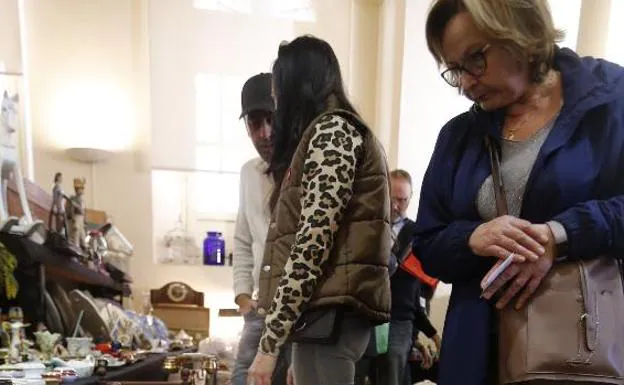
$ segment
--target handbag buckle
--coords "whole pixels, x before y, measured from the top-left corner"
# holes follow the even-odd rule
[[[304,321],[303,323],[295,328],[295,332],[298,332],[304,329],[305,329],[306,325],[307,325],[307,321]]]
[[[587,366],[592,364],[591,359],[593,355],[593,352],[589,352],[584,359],[582,356],[581,345],[579,345],[576,358],[570,359],[565,362],[571,366]],[[580,340],[584,339],[583,338],[583,334],[586,333],[584,325],[588,321],[589,313],[585,312],[579,317],[578,325],[579,323]]]

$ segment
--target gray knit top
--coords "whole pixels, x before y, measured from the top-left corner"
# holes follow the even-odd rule
[[[551,131],[556,120],[556,115],[547,125],[532,135],[529,139],[522,141],[513,141],[503,139],[501,145],[501,170],[503,183],[506,194],[509,213],[511,215],[519,217],[521,211],[525,189],[531,171],[533,167],[538,154],[543,144]],[[488,221],[497,217],[496,206],[492,176],[490,175],[484,182],[479,191],[476,201],[478,212],[482,219]]]

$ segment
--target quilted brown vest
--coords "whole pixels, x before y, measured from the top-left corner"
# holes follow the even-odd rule
[[[283,268],[290,255],[301,213],[301,189],[302,173],[309,142],[315,131],[314,126],[326,114],[339,114],[357,128],[363,136],[363,151],[358,163],[353,188],[353,194],[341,222],[329,257],[330,261],[323,281],[318,284],[316,291],[306,309],[329,305],[343,305],[360,313],[375,323],[387,322],[390,317],[390,291],[388,265],[391,247],[390,204],[387,163],[382,147],[374,135],[358,117],[346,111],[332,110],[316,118],[305,131],[292,159],[290,169],[281,186],[279,198],[275,207],[269,228],[260,276],[258,313],[262,315],[269,309],[281,278],[284,272]]]

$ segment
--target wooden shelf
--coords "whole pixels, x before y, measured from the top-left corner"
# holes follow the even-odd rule
[[[0,240],[16,257],[19,265],[28,266],[38,262],[46,268],[46,274],[49,279],[64,279],[81,284],[110,289],[125,294],[129,294],[129,286],[116,282],[109,277],[91,269],[67,257],[56,252],[45,246],[35,243],[24,237],[7,233],[0,233]]]

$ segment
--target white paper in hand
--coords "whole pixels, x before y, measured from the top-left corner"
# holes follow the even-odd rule
[[[504,260],[499,260],[485,276],[481,282],[481,289],[484,291],[499,277],[513,261],[516,254],[512,253]]]

